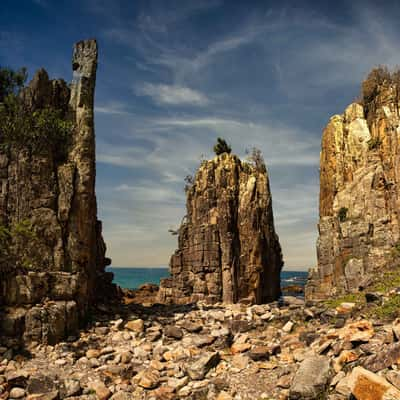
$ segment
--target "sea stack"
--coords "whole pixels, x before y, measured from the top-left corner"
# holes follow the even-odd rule
[[[101,223],[97,218],[95,187],[95,141],[93,109],[97,62],[97,44],[94,39],[77,43],[74,47],[72,64],[73,70],[73,83],[69,86],[62,80],[50,80],[44,68],[38,71],[28,86],[22,90],[21,97],[26,107],[32,113],[45,109],[58,109],[64,121],[72,124],[71,135],[56,149],[65,151],[62,156],[45,148],[37,154],[27,144],[16,148],[11,145],[0,151],[0,225],[4,232],[11,232],[11,241],[17,258],[14,262],[4,261],[0,266],[0,311],[1,335],[21,338],[26,342],[34,341],[52,344],[76,333],[79,326],[86,316],[90,305],[99,297],[111,293],[112,274],[105,273],[105,267],[110,261],[105,256],[106,247],[103,240]],[[29,234],[29,240],[18,242],[22,230],[23,235]]]
[[[370,279],[383,271],[399,254],[400,167],[399,73],[391,74],[384,68],[378,68],[373,70],[363,83],[361,100],[348,106],[343,114],[333,116],[324,131],[322,139],[322,148],[320,160],[320,205],[319,236],[317,246],[318,266],[310,272],[306,292],[306,299],[319,300],[347,293],[355,292],[367,285]]]
[[[272,204],[268,175],[263,161],[254,163],[241,161],[238,157],[225,152],[208,161],[203,161],[193,181],[187,188],[187,213],[178,231],[178,248],[172,256],[170,262],[171,278],[162,280],[159,293],[159,300],[164,303],[187,303],[203,300],[210,303],[220,302],[231,303],[239,302],[262,303],[276,300],[280,295],[280,272],[283,264],[279,240],[274,228]]]

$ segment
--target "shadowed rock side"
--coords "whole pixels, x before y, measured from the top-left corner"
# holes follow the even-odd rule
[[[364,99],[364,105],[354,103],[349,106],[342,115],[336,115],[331,118],[323,134],[320,164],[320,206],[319,237],[317,245],[318,266],[310,272],[309,281],[306,287],[306,298],[316,300],[356,291],[367,284],[371,276],[377,273],[393,259],[393,251],[399,239],[400,171],[399,167],[400,155],[400,145],[399,140],[400,128],[398,87],[394,82],[386,81],[374,88],[373,95],[368,99]]]
[[[97,211],[95,191],[95,141],[93,115],[93,107],[97,60],[97,45],[95,40],[78,42],[74,47],[73,60],[74,79],[69,87],[63,80],[50,80],[45,70],[39,70],[22,94],[23,100],[32,111],[49,106],[61,109],[66,120],[72,121],[74,128],[65,159],[59,160],[51,151],[37,156],[27,149],[17,150],[13,149],[0,153],[0,225],[10,227],[24,220],[30,220],[37,238],[24,246],[36,246],[33,250],[40,254],[40,262],[26,268],[12,268],[2,269],[0,285],[1,335],[27,340],[52,343],[76,333],[79,323],[86,315],[90,303],[106,292],[103,288],[110,287],[112,276],[104,271],[108,261],[105,257],[105,246],[101,232],[101,222],[97,220]]]
[[[209,161],[204,161],[197,172],[193,185],[187,190],[187,215],[179,230],[178,248],[172,257],[170,263],[171,278],[162,280],[159,293],[159,300],[164,303],[186,303],[204,299],[210,303],[222,301],[228,303],[243,301],[261,303],[271,301],[278,298],[280,294],[280,272],[283,264],[280,244],[274,228],[272,205],[268,176],[265,167],[261,169],[241,161],[238,157],[225,153]]]

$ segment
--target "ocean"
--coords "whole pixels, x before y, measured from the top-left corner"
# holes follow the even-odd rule
[[[114,282],[123,288],[135,289],[145,283],[154,283],[158,285],[160,283],[160,279],[165,278],[169,276],[169,272],[168,268],[126,268],[110,267],[106,269],[114,273]],[[299,286],[304,286],[307,279],[307,271],[282,271],[281,276],[281,286],[285,287],[294,285]]]

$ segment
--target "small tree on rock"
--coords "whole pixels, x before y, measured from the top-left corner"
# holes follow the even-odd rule
[[[261,150],[255,147],[253,147],[250,151],[246,149],[246,154],[248,154],[247,158],[249,162],[250,163],[255,167],[257,171],[262,172],[266,172],[266,167],[264,159]]]
[[[218,137],[217,139],[217,143],[215,144],[213,149],[216,155],[219,155],[225,153],[231,154],[231,148],[223,138]]]

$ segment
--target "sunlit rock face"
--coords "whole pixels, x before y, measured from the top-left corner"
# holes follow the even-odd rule
[[[54,343],[76,333],[78,327],[86,315],[89,305],[104,293],[110,293],[112,276],[104,272],[106,264],[105,247],[101,232],[101,222],[97,220],[97,211],[95,191],[95,141],[93,109],[97,62],[97,43],[93,40],[78,42],[74,47],[72,63],[75,77],[70,87],[63,80],[50,80],[45,70],[39,70],[22,94],[23,100],[32,111],[48,106],[61,109],[65,120],[72,121],[73,128],[65,159],[60,160],[51,152],[44,152],[39,156],[26,149],[9,149],[0,153],[0,224],[4,227],[11,227],[23,221],[29,221],[32,225],[35,236],[34,240],[24,242],[22,246],[32,246],[32,251],[40,255],[40,261],[26,267],[2,266],[0,283],[1,335],[32,341]]]
[[[271,196],[268,176],[265,167],[259,168],[242,161],[234,155],[224,153],[211,160],[203,162],[196,174],[193,184],[187,189],[187,214],[179,230],[178,248],[171,258],[170,265],[171,278],[163,280],[160,287],[159,300],[165,303],[186,303],[202,300],[212,303],[220,301],[229,303],[243,301],[262,303],[277,299],[280,294],[280,272],[283,264],[280,244],[274,228]]]
[[[395,245],[399,242],[400,171],[399,167],[400,155],[400,127],[398,86],[392,81],[386,81],[374,88],[373,95],[361,105],[354,103],[348,106],[343,115],[336,115],[331,118],[323,133],[320,161],[320,205],[319,236],[317,244],[318,266],[311,271],[306,289],[306,298],[315,300],[323,299],[336,295],[357,291],[366,284],[371,277],[379,273],[383,267],[391,264]]]

